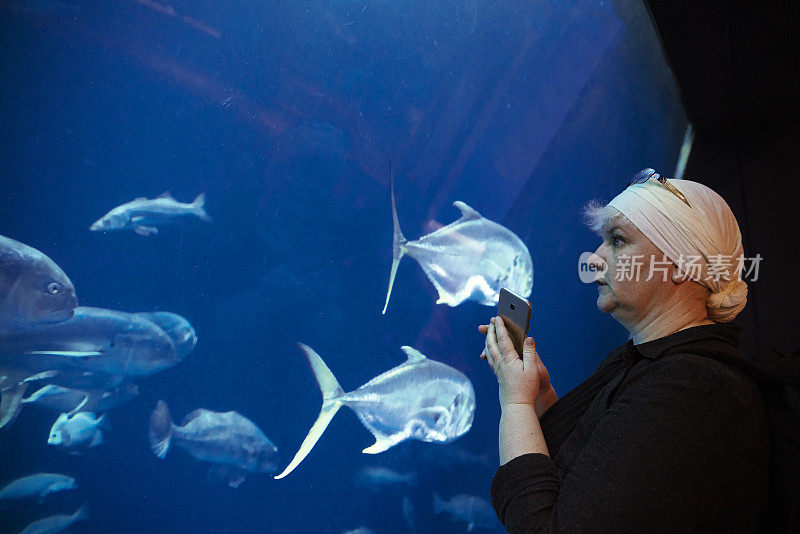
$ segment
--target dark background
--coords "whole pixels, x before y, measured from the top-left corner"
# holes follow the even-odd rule
[[[793,351],[800,349],[800,329],[797,325],[797,312],[800,293],[794,261],[798,250],[798,211],[800,167],[800,117],[798,58],[800,51],[800,6],[797,2],[769,0],[765,2],[711,0],[701,2],[649,0],[648,4],[679,85],[687,112],[696,130],[695,142],[686,169],[685,178],[704,182],[722,195],[731,206],[741,226],[746,256],[759,254],[763,257],[759,279],[750,285],[748,305],[738,319],[746,328],[744,347],[748,353],[762,347]]]

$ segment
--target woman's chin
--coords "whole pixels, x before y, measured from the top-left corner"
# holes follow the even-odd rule
[[[604,313],[612,313],[616,308],[616,302],[607,295],[602,293],[598,295],[596,303],[598,310]]]

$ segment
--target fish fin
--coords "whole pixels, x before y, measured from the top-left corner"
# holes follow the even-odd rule
[[[16,387],[2,392],[0,402],[0,429],[10,423],[17,417],[21,408],[21,401],[28,384],[24,383],[18,383]]]
[[[204,208],[205,204],[205,193],[199,193],[192,203],[196,216],[205,221],[211,221],[211,217],[207,214]]]
[[[103,436],[102,432],[99,431],[95,432],[95,433],[91,442],[89,445],[89,448],[95,447],[103,444]]]
[[[49,370],[32,375],[24,379],[23,382],[31,382],[45,379],[52,378],[59,374],[59,372],[54,370]]]
[[[392,262],[386,299],[382,314],[386,313],[397,269],[401,259],[406,252],[405,245],[407,241],[402,232],[399,223],[396,207],[393,184],[393,176],[391,173],[391,162],[390,165],[390,190],[391,206],[393,222],[393,240],[392,253],[393,257]]]
[[[146,236],[153,235],[158,233],[158,229],[154,227],[142,226],[136,226],[132,229],[139,235]]]
[[[190,422],[198,417],[199,417],[206,411],[203,409],[196,409],[189,413],[185,416],[182,422],[182,426],[186,425]]]
[[[81,521],[88,520],[90,517],[87,505],[83,504],[72,516],[72,521]]]
[[[456,201],[452,204],[461,211],[461,216],[459,219],[460,222],[471,220],[483,219],[479,212],[474,209],[465,203],[461,201]]]
[[[155,409],[152,413],[150,419],[149,438],[151,449],[158,458],[164,458],[169,450],[172,435],[173,425],[167,405],[163,400],[159,400]]]
[[[156,198],[167,199],[173,199],[173,198],[170,191],[168,190],[161,194],[156,197]]]
[[[377,454],[385,451],[408,437],[405,433],[395,434],[388,436],[370,428],[371,431],[376,438],[376,442],[372,445],[362,450],[362,453],[369,454]]]
[[[22,404],[32,403],[36,402],[41,398],[49,393],[54,390],[64,390],[60,386],[56,386],[51,384],[49,384],[37,390],[32,394],[28,397],[21,399]]]
[[[69,418],[70,417],[79,412],[81,408],[83,408],[87,403],[89,399],[89,395],[86,395],[82,401],[74,408],[67,414]]]
[[[298,343],[299,347],[303,350],[322,393],[323,399],[321,410],[318,416],[296,454],[284,471],[273,478],[278,479],[283,478],[296,468],[309,453],[321,436],[338,410],[343,406],[338,399],[345,393],[334,376],[319,355],[308,346]]]
[[[433,494],[433,502],[434,514],[438,514],[446,510],[446,503],[435,491]]]
[[[426,361],[427,357],[412,347],[408,346],[402,346],[401,348],[407,356],[406,363],[414,363]]]
[[[101,351],[75,351],[45,350],[40,351],[27,351],[25,355],[39,355],[62,356],[72,358],[89,358],[101,356],[105,353]]]
[[[246,475],[241,470],[226,466],[218,465],[214,464],[209,469],[207,479],[213,483],[224,483],[233,488],[237,488],[245,481]]]

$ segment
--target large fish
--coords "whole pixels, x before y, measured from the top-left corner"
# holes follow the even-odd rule
[[[366,489],[375,493],[379,493],[383,490],[395,486],[404,486],[413,487],[417,485],[418,480],[418,476],[416,472],[402,474],[387,468],[380,466],[370,466],[359,469],[353,477],[353,482],[356,487]]]
[[[44,518],[33,522],[24,529],[20,534],[54,534],[64,531],[77,521],[88,520],[89,516],[87,506],[83,505],[73,515],[59,514]]]
[[[160,458],[164,458],[173,442],[186,450],[197,459],[212,463],[209,473],[210,478],[223,480],[233,487],[238,487],[244,480],[247,474],[256,473],[272,473],[276,471],[278,458],[277,448],[252,421],[233,411],[221,413],[199,408],[186,415],[181,426],[174,425],[165,402],[160,400],[151,416],[149,435],[151,449]]]
[[[63,321],[71,318],[77,303],[74,286],[62,269],[46,255],[31,247],[7,237],[0,236],[0,334],[7,331]]]
[[[27,365],[36,365],[41,369],[51,369],[66,370],[75,369],[130,376],[135,375],[149,375],[177,364],[181,360],[176,353],[170,337],[158,326],[148,319],[133,314],[100,308],[77,307],[73,317],[66,321],[8,334],[0,339],[0,360],[12,364],[24,359]]]
[[[173,366],[180,361],[169,336],[151,320],[128,313],[91,307],[78,307],[71,319],[59,323],[43,325],[22,331],[14,331],[0,337],[0,428],[16,418],[28,383],[45,379],[47,384],[93,391],[99,395],[105,390],[122,385],[127,377],[149,375]],[[94,402],[89,397],[87,403]]]
[[[105,414],[97,417],[91,412],[80,412],[70,416],[65,413],[61,414],[54,423],[51,428],[48,439],[48,445],[74,450],[96,447],[103,443],[102,427],[105,419]]]
[[[196,217],[205,221],[211,221],[205,210],[205,195],[201,193],[190,203],[180,203],[173,198],[168,191],[154,199],[140,197],[114,208],[90,226],[91,231],[105,231],[131,229],[140,235],[146,236],[158,233],[157,227],[172,223],[182,218],[189,217]]]
[[[343,406],[351,408],[376,439],[375,443],[361,451],[368,454],[380,453],[406,439],[415,439],[426,442],[451,442],[464,434],[472,427],[475,405],[475,396],[472,384],[463,373],[443,363],[430,360],[412,347],[402,346],[407,358],[405,362],[379,375],[357,389],[346,394],[319,355],[308,346],[299,343],[311,367],[322,393],[323,401],[320,413],[292,461],[277,478],[283,478],[298,466],[314,446],[338,410]]]
[[[140,312],[132,315],[144,318],[152,322],[161,328],[171,339],[177,355],[181,359],[185,358],[194,348],[197,342],[197,336],[193,327],[190,322],[180,315],[168,312]]]
[[[37,473],[19,478],[5,485],[0,491],[0,502],[6,501],[32,499],[37,499],[39,503],[43,502],[46,496],[50,494],[65,490],[75,489],[77,487],[75,479],[66,475],[55,473]]]
[[[387,309],[399,261],[406,253],[417,261],[438,292],[437,304],[456,306],[466,300],[473,300],[485,305],[497,305],[500,289],[505,288],[524,297],[529,296],[532,288],[533,274],[532,260],[528,249],[519,237],[504,226],[484,218],[475,210],[460,200],[453,203],[462,212],[459,219],[413,241],[407,241],[400,228],[391,180],[391,203],[393,222],[393,258],[385,304],[382,313]]]

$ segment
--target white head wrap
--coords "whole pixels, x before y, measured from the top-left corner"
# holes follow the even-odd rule
[[[621,212],[677,266],[678,270],[691,279],[710,289],[711,293],[707,302],[708,317],[715,322],[729,322],[744,308],[747,298],[747,285],[741,278],[744,256],[739,226],[727,203],[716,193],[705,185],[691,181],[670,179],[669,183],[679,190],[686,198],[691,208],[655,178],[642,183],[630,185],[607,205]]]

